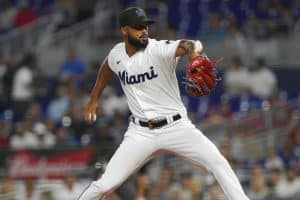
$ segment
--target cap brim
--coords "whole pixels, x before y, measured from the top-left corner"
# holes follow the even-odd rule
[[[151,19],[148,18],[144,20],[144,22],[146,25],[150,25],[155,23],[155,21]]]
[[[138,28],[142,26],[147,26],[155,23],[155,21],[151,19],[148,18],[144,19],[145,20],[139,22],[136,24],[128,25],[134,28]]]

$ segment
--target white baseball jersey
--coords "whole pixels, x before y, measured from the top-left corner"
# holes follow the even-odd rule
[[[170,116],[178,113],[186,117],[186,109],[181,99],[175,70],[178,60],[175,56],[176,50],[181,40],[173,41],[164,40],[158,41],[154,39],[149,39],[149,42],[146,48],[137,52],[130,57],[126,54],[125,42],[119,43],[109,52],[108,61],[109,66],[118,76],[127,99],[130,110],[135,117],[147,119],[151,119],[163,116]]]
[[[128,101],[129,106],[133,116],[140,118],[151,119],[158,117],[163,117],[166,119],[170,116],[180,113],[181,117],[179,120],[170,121],[164,126],[157,128],[144,127],[135,120],[131,120],[122,142],[108,163],[104,172],[100,178],[94,181],[83,191],[78,200],[98,200],[116,188],[138,169],[154,155],[162,150],[165,152],[171,152],[184,158],[199,167],[204,165],[208,169],[212,171],[229,199],[232,200],[249,200],[245,194],[238,180],[229,164],[213,143],[199,130],[193,125],[186,115],[186,110],[181,100],[175,70],[177,62],[175,54],[178,45],[180,41],[158,41],[153,39],[149,39],[149,43],[146,49],[139,51],[129,58],[126,52],[124,43],[117,44],[110,52],[108,58],[108,63],[111,69],[118,75]]]

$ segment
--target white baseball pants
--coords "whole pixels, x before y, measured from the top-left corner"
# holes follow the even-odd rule
[[[125,134],[123,141],[110,160],[102,177],[96,181],[92,182],[85,190],[77,200],[99,200],[105,195],[117,188],[121,184],[133,173],[139,168],[156,152],[160,150],[165,150],[176,154],[184,158],[197,166],[204,166],[212,172],[229,200],[250,200],[245,194],[237,178],[226,159],[222,155],[213,143],[196,128],[186,117],[158,129],[151,129],[140,126],[131,122],[127,131]]]

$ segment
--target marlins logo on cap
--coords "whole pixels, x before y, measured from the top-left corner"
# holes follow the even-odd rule
[[[139,17],[143,17],[143,15],[145,15],[140,9],[136,9],[135,12],[138,18]]]

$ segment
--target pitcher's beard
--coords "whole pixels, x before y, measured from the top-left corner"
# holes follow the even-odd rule
[[[140,49],[145,49],[147,47],[148,43],[148,38],[147,41],[146,39],[144,43],[142,42],[138,39],[136,39],[132,37],[129,35],[128,36],[128,43],[129,43],[133,46],[139,50]]]

